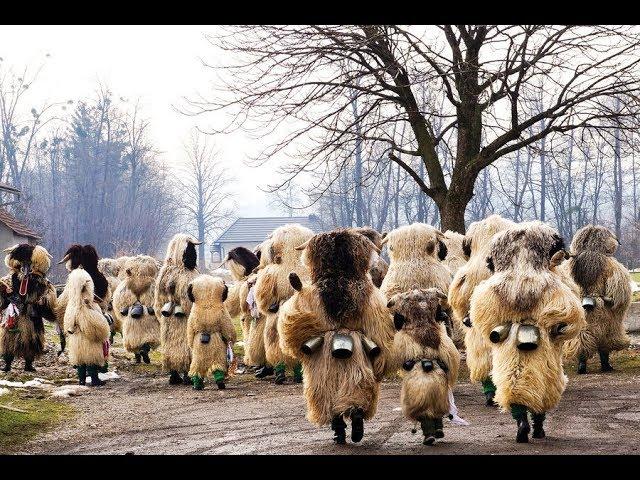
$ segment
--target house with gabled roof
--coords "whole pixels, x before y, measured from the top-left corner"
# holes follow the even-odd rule
[[[315,233],[323,231],[319,218],[313,214],[308,216],[286,217],[242,217],[237,219],[212,243],[211,247],[212,263],[222,262],[229,251],[235,247],[242,246],[252,250],[265,240],[272,231],[281,226],[290,223],[298,223],[310,229]]]
[[[35,244],[42,239],[40,235],[28,226],[25,222],[18,219],[2,207],[8,203],[0,205],[0,251],[15,244],[24,243]],[[20,195],[20,190],[1,182],[0,183],[0,192],[11,194],[16,196]]]

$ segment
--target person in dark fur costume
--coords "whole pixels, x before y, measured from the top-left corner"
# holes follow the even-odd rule
[[[5,361],[4,372],[11,370],[13,360],[17,357],[25,358],[25,371],[36,371],[32,362],[44,352],[45,340],[43,319],[58,323],[55,312],[56,298],[55,288],[46,277],[50,264],[51,255],[43,247],[26,244],[20,244],[6,249],[5,263],[12,273],[2,279],[0,285],[0,300],[3,313],[0,323],[0,353]]]
[[[351,440],[358,443],[364,436],[364,421],[372,418],[377,408],[379,384],[387,370],[393,341],[394,329],[384,295],[374,286],[368,273],[377,248],[365,237],[348,230],[341,230],[316,235],[297,248],[303,250],[302,262],[309,270],[311,283],[303,283],[296,274],[290,276],[291,285],[297,292],[282,305],[279,321],[280,340],[284,353],[300,359],[305,373],[303,382],[307,408],[307,419],[318,425],[331,425],[336,443],[346,443],[346,417],[351,419]]]
[[[393,353],[395,365],[402,368],[403,379],[401,390],[401,403],[403,412],[408,419],[420,423],[424,436],[424,445],[432,445],[436,439],[444,437],[442,417],[450,413],[452,407],[453,389],[457,380],[460,361],[460,356],[451,338],[447,335],[446,324],[447,316],[443,308],[448,297],[441,291],[432,287],[431,289],[414,289],[392,296],[387,305],[394,314],[394,324],[398,331],[395,336]]]
[[[586,315],[587,327],[580,335],[565,345],[565,356],[578,359],[578,374],[587,374],[587,360],[597,352],[599,355],[602,373],[614,370],[609,361],[609,352],[627,349],[631,341],[625,331],[624,318],[631,302],[632,296],[629,271],[613,257],[620,243],[612,231],[602,226],[587,225],[577,232],[571,244],[571,258],[562,266],[579,286]]]

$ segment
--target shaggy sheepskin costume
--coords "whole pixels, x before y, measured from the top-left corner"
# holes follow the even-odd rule
[[[160,269],[155,287],[153,308],[161,326],[161,339],[163,358],[163,368],[170,373],[169,383],[173,385],[181,383],[191,386],[191,380],[188,374],[191,362],[190,350],[187,335],[187,320],[191,310],[192,303],[187,294],[188,284],[199,275],[197,268],[197,253],[196,248],[201,242],[186,234],[175,234],[168,245],[164,264]]]
[[[451,273],[447,266],[442,262],[447,256],[447,248],[443,240],[443,234],[433,227],[422,223],[414,223],[391,231],[384,237],[382,244],[387,246],[390,262],[388,271],[380,287],[381,291],[387,298],[413,288],[437,288],[443,291],[447,292],[451,281]]]
[[[303,284],[297,275],[291,274],[291,284],[297,292],[283,305],[279,323],[281,346],[286,354],[301,359],[304,369],[304,393],[307,405],[307,418],[316,425],[331,424],[337,443],[344,444],[346,439],[344,416],[351,418],[351,438],[355,443],[362,439],[364,432],[364,420],[372,418],[377,408],[379,384],[389,367],[394,332],[393,323],[383,295],[373,284],[369,274],[376,247],[364,236],[345,230],[336,231],[316,235],[298,248],[304,249],[302,260],[310,274],[310,283]]]
[[[309,276],[307,268],[301,264],[301,252],[295,248],[303,244],[315,235],[311,230],[298,224],[286,224],[273,231],[270,237],[270,257],[272,262],[258,271],[255,286],[255,295],[256,305],[260,314],[264,315],[264,340],[266,363],[274,368],[275,384],[282,384],[286,379],[286,367],[292,369],[294,373],[294,382],[302,383],[302,375],[301,364],[295,357],[284,354],[279,343],[278,320],[281,305],[293,295],[294,291],[289,280],[289,274],[294,273],[304,282],[308,281]]]
[[[456,331],[464,333],[464,342],[466,353],[466,361],[470,374],[470,380],[474,382],[481,382],[486,399],[487,406],[493,406],[496,387],[490,378],[491,366],[491,346],[474,326],[469,316],[470,298],[475,288],[483,281],[491,276],[491,272],[487,266],[486,259],[489,255],[491,242],[496,234],[514,225],[512,221],[503,218],[498,215],[491,215],[485,219],[471,224],[463,240],[463,249],[465,256],[469,258],[468,262],[459,268],[452,281],[448,293],[448,300],[453,316],[453,321]]]
[[[236,340],[236,332],[230,316],[224,305],[229,290],[221,278],[208,275],[200,275],[189,284],[187,293],[193,305],[189,317],[187,327],[187,337],[191,352],[191,363],[189,373],[192,380],[194,389],[201,391],[204,387],[204,379],[212,375],[219,389],[225,389],[224,379],[228,368],[227,349],[232,347]]]
[[[447,297],[441,290],[433,289],[416,289],[392,296],[387,305],[393,314],[395,327],[399,331],[395,334],[393,353],[394,365],[402,367],[403,377],[401,392],[401,403],[403,412],[407,418],[415,422],[420,422],[424,437],[424,445],[432,445],[436,438],[444,438],[442,417],[450,413],[450,396],[457,379],[460,360],[458,351],[446,330],[446,314],[443,310]]]
[[[225,301],[225,306],[232,318],[240,317],[244,343],[246,348],[252,318],[249,306],[246,300],[248,293],[247,280],[253,271],[260,264],[257,255],[244,247],[237,247],[229,251],[225,263],[230,272],[235,283],[230,287],[228,295]]]
[[[68,338],[69,348],[69,361],[77,369],[79,384],[84,385],[87,374],[91,377],[91,386],[103,386],[105,382],[99,379],[98,371],[106,371],[108,358],[110,327],[100,308],[94,301],[94,285],[91,277],[86,270],[78,268],[70,272],[65,289],[67,293],[67,304],[64,316],[64,328]]]
[[[564,242],[554,229],[540,222],[517,224],[494,237],[487,261],[489,269],[496,273],[476,287],[471,298],[470,313],[473,325],[492,346],[492,378],[497,387],[495,399],[503,411],[510,409],[518,427],[516,440],[521,443],[527,442],[530,429],[527,410],[533,415],[533,438],[545,437],[543,426],[546,412],[558,404],[567,382],[562,363],[562,350],[564,342],[576,336],[586,325],[584,313],[579,300],[553,268],[565,259]]]
[[[10,274],[2,278],[0,285],[0,296],[2,315],[0,322],[0,352],[5,362],[4,371],[9,372],[15,357],[25,358],[25,371],[35,371],[32,362],[44,352],[45,340],[43,318],[57,323],[60,328],[60,321],[55,314],[56,298],[55,288],[46,277],[50,264],[51,256],[44,247],[25,244],[19,244],[6,249],[5,263],[10,270]]]
[[[578,283],[586,315],[587,327],[580,335],[565,345],[565,354],[570,358],[578,358],[578,373],[583,374],[587,372],[587,361],[598,351],[601,364],[601,370],[605,372],[613,370],[609,362],[609,352],[626,349],[630,345],[630,340],[626,333],[623,321],[631,301],[630,275],[627,269],[613,257],[620,242],[609,229],[601,226],[587,225],[577,232],[571,244],[571,258],[561,267]]]
[[[455,275],[459,268],[466,264],[468,257],[464,254],[463,243],[465,236],[457,232],[448,230],[444,232],[442,241],[443,241],[447,249],[447,254],[444,260],[444,264],[448,266],[452,275]]]
[[[110,326],[111,334],[111,343],[117,330],[116,322],[113,314],[112,299],[113,292],[107,279],[103,273],[101,273],[98,267],[99,259],[98,253],[93,245],[84,245],[74,244],[69,247],[64,256],[58,263],[65,264],[67,271],[71,272],[78,268],[82,268],[91,276],[94,286],[94,300],[99,306]],[[65,288],[58,299],[57,306],[57,315],[63,319],[67,303],[67,294]]]
[[[370,270],[370,274],[373,282],[376,287],[380,288],[389,268],[388,263],[379,255],[377,253]],[[375,245],[378,250],[381,250],[383,245],[383,241],[386,235],[381,234],[373,228],[367,227],[355,227],[351,229],[357,233],[364,235],[366,237]]]
[[[157,348],[160,344],[160,324],[156,316],[153,305],[154,301],[155,280],[158,273],[158,266],[156,260],[152,257],[144,255],[129,258],[124,267],[126,279],[119,284],[115,291],[113,299],[114,313],[122,325],[122,331],[124,346],[127,351],[134,353],[136,362],[150,363],[149,350]]]

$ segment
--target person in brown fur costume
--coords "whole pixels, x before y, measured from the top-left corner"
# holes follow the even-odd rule
[[[144,255],[139,255],[129,259],[124,266],[124,270],[127,277],[117,287],[113,297],[114,312],[122,326],[122,330],[124,346],[127,351],[134,353],[136,363],[143,361],[148,364],[150,363],[149,351],[160,346],[160,325],[153,306],[155,282],[158,271],[157,261],[152,257]]]
[[[106,372],[108,363],[108,343],[110,332],[109,325],[100,308],[94,300],[93,280],[87,271],[81,268],[76,268],[70,273],[65,288],[67,295],[67,303],[64,316],[64,327],[69,339],[69,361],[76,368],[80,385],[84,385],[87,374],[91,377],[91,387],[100,386],[106,383],[99,378],[99,372]]]
[[[503,411],[509,410],[517,423],[517,443],[528,443],[530,430],[528,411],[533,417],[533,438],[542,438],[546,435],[543,426],[546,412],[557,405],[566,386],[567,379],[563,372],[562,351],[564,342],[576,336],[586,325],[585,316],[578,297],[554,269],[565,259],[564,242],[554,229],[540,222],[517,224],[494,237],[487,260],[488,268],[495,273],[475,288],[471,299],[470,314],[474,326],[492,345],[492,377],[497,387],[495,399]]]
[[[491,368],[491,345],[480,333],[478,329],[474,327],[469,315],[470,299],[475,288],[492,274],[486,263],[492,240],[496,234],[514,225],[512,221],[505,219],[498,215],[491,215],[485,219],[471,224],[468,229],[463,241],[463,252],[468,259],[467,263],[460,267],[452,280],[448,293],[448,300],[451,307],[455,330],[464,332],[464,342],[466,353],[466,362],[469,369],[471,382],[481,382],[487,406],[496,406],[494,400],[496,388],[490,376]]]
[[[255,286],[255,298],[258,311],[265,317],[264,336],[265,354],[267,366],[273,366],[276,384],[283,384],[286,379],[286,368],[292,369],[295,383],[302,383],[302,368],[300,363],[295,357],[284,354],[279,343],[278,320],[280,306],[292,296],[294,291],[289,281],[289,274],[294,273],[303,281],[307,281],[309,276],[307,269],[302,264],[300,260],[302,252],[295,248],[306,242],[314,235],[311,230],[298,224],[286,224],[274,230],[270,236],[270,254],[271,262],[258,271]]]
[[[392,296],[387,305],[393,314],[395,327],[399,331],[395,334],[393,353],[395,366],[401,365],[404,372],[401,390],[401,403],[403,412],[408,419],[421,424],[425,445],[432,445],[436,438],[444,438],[442,417],[449,414],[451,407],[452,390],[457,380],[460,358],[458,351],[446,331],[446,315],[443,309],[447,297],[441,290],[433,289],[416,289]]]
[[[200,275],[189,284],[188,295],[193,304],[187,326],[187,339],[191,349],[191,363],[189,373],[192,380],[194,389],[201,391],[204,387],[204,379],[212,375],[219,389],[225,389],[224,379],[228,368],[227,353],[227,348],[231,348],[236,339],[236,332],[230,317],[224,305],[228,292],[228,288],[222,279],[208,275]]]
[[[175,385],[182,383],[186,385],[191,385],[191,380],[188,374],[191,361],[190,348],[187,337],[187,320],[192,307],[192,303],[187,294],[188,284],[199,275],[197,268],[197,255],[196,246],[202,243],[190,235],[184,234],[176,234],[168,244],[165,261],[159,272],[155,287],[153,308],[161,326],[161,341],[163,357],[163,369],[170,372],[169,383]]]
[[[610,351],[624,350],[629,346],[630,340],[626,333],[623,321],[631,301],[630,275],[627,269],[614,258],[619,242],[615,235],[608,229],[602,226],[587,225],[576,232],[571,245],[571,257],[562,267],[575,281],[579,286],[586,315],[587,327],[580,335],[565,345],[566,357],[578,359],[578,374],[587,373],[587,360],[597,352],[600,358],[601,372],[613,371],[609,358]]]
[[[59,320],[55,313],[56,295],[55,288],[46,277],[50,264],[51,255],[43,247],[26,244],[18,244],[4,250],[7,254],[4,261],[11,273],[0,280],[0,298],[2,313],[0,328],[0,351],[5,363],[3,371],[7,372],[11,370],[13,360],[17,357],[24,358],[24,371],[35,371],[33,363],[44,351],[45,342],[44,319],[54,322],[61,328]]]
[[[285,354],[301,359],[304,370],[304,393],[307,405],[307,418],[316,425],[330,424],[338,444],[344,444],[346,440],[346,417],[351,419],[351,440],[358,443],[364,435],[364,420],[370,419],[375,413],[378,401],[379,383],[388,369],[394,333],[393,323],[383,295],[373,284],[368,273],[374,258],[375,246],[364,236],[345,230],[336,231],[316,235],[298,248],[303,249],[303,264],[309,268],[311,282],[303,284],[297,275],[292,274],[289,281],[297,292],[283,305],[279,321],[280,341]]]
[[[113,323],[111,326],[112,337],[111,338],[111,343],[113,343],[113,337],[117,332],[123,337],[122,328],[122,317],[116,314],[116,313],[113,309],[113,297],[117,288],[126,277],[126,273],[124,271],[124,263],[118,259],[108,258],[100,258],[98,262],[98,271],[104,275],[108,283],[110,291],[112,295],[112,299],[110,303],[107,307],[108,313],[113,317]],[[121,272],[123,276],[120,277]]]
[[[380,288],[389,268],[387,262],[379,255],[377,255],[370,270],[371,277],[373,282],[376,287]],[[381,250],[383,245],[383,241],[386,235],[381,234],[371,227],[354,227],[352,230],[365,236],[376,246],[378,250]]]

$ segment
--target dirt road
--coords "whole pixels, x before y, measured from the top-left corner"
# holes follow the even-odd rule
[[[583,454],[592,453],[639,453],[640,425],[640,352],[634,351],[619,360],[622,368],[615,373],[577,376],[570,370],[570,382],[558,409],[549,414],[546,424],[547,438],[526,444],[515,444],[515,423],[509,415],[485,406],[478,386],[462,379],[456,391],[456,400],[461,416],[470,422],[471,426],[455,426],[445,420],[445,438],[433,447],[422,446],[420,433],[412,435],[410,422],[404,420],[399,409],[399,385],[396,380],[383,383],[378,412],[372,421],[365,424],[365,437],[361,444],[333,445],[329,428],[316,428],[306,420],[302,386],[294,384],[277,386],[266,380],[256,380],[250,375],[235,376],[228,384],[228,390],[219,391],[208,384],[204,391],[197,392],[186,386],[169,386],[166,376],[141,366],[120,370],[121,378],[80,397],[66,399],[79,411],[75,418],[29,443],[18,453],[189,454],[450,454],[507,453]]]

